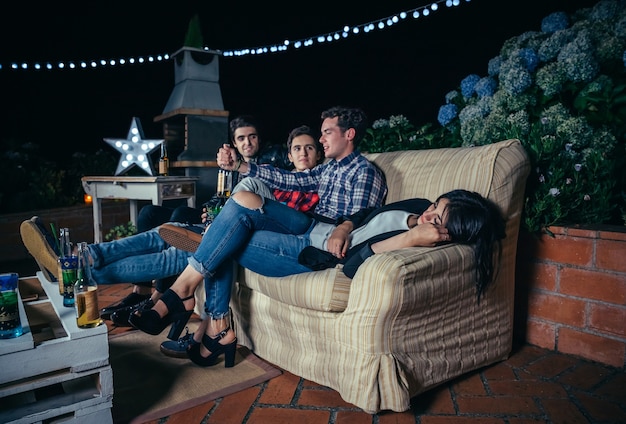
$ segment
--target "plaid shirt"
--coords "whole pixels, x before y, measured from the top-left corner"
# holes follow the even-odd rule
[[[387,193],[387,187],[382,173],[378,168],[359,153],[355,151],[340,161],[332,159],[326,163],[317,166],[310,171],[300,172],[292,172],[268,166],[254,164],[250,163],[247,176],[259,178],[271,188],[286,191],[317,192],[320,200],[315,210],[316,214],[333,222],[341,218],[346,218],[364,208],[381,206]]]
[[[311,212],[319,202],[319,197],[317,193],[309,193],[297,191],[285,191],[274,189],[273,193],[277,201],[283,203],[292,208],[302,212]]]

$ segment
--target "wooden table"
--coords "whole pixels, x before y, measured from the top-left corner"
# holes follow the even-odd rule
[[[164,200],[177,199],[187,199],[188,207],[195,207],[196,197],[196,182],[199,177],[175,176],[152,176],[140,177],[118,176],[86,176],[81,179],[84,191],[92,197],[94,225],[94,242],[98,243],[103,240],[102,231],[102,220],[101,203],[102,199],[128,199],[130,203],[130,220],[136,225],[138,200],[149,200],[155,205],[161,205]]]

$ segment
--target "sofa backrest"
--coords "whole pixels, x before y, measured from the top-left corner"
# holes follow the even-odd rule
[[[441,194],[456,189],[464,189],[474,191],[495,202],[501,209],[505,219],[519,218],[523,204],[524,189],[530,166],[529,159],[519,140],[513,139],[482,146],[374,153],[366,154],[368,158],[384,171],[388,187],[387,203],[410,198],[423,198],[434,200]]]

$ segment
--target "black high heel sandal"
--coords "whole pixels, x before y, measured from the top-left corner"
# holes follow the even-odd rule
[[[140,311],[140,313],[131,313],[127,321],[134,327],[146,333],[153,335],[158,335],[170,324],[172,324],[168,335],[168,339],[176,341],[194,310],[186,310],[183,302],[194,297],[194,294],[182,299],[172,290],[168,288],[160,299],[167,306],[168,314],[162,317],[159,316],[158,312],[152,309],[145,311]]]
[[[212,353],[207,357],[203,357],[200,353],[200,349],[201,347],[199,343],[192,345],[188,351],[188,355],[191,361],[202,367],[206,367],[214,365],[217,361],[218,357],[223,353],[225,354],[225,368],[233,367],[234,366],[237,341],[236,337],[231,343],[223,345],[218,342],[225,337],[230,328],[229,326],[228,328],[222,331],[214,338],[209,337],[208,335],[204,334],[202,338],[202,344]]]

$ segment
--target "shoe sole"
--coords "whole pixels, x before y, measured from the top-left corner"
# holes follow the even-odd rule
[[[201,242],[202,236],[187,230],[173,226],[160,226],[158,231],[160,236],[169,244],[179,249],[190,252],[195,252]],[[198,237],[198,241],[194,239],[190,237]]]
[[[160,351],[166,356],[174,358],[183,359],[188,359],[188,356],[187,351],[176,351],[165,348],[162,346],[160,346]]]
[[[49,277],[55,275],[57,271],[58,257],[46,241],[45,237],[32,219],[23,222],[20,226],[20,233],[23,243],[29,252],[33,257],[44,274]]]

